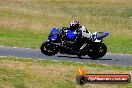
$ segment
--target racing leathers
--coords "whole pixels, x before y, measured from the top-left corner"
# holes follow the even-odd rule
[[[81,26],[79,28],[74,30],[74,32],[78,33],[77,34],[77,36],[73,41],[72,39],[72,43],[70,40],[67,40],[66,36],[67,34],[68,29],[69,30],[73,30],[72,29],[68,27],[64,27],[60,28],[62,29],[62,37],[61,42],[62,40],[62,44],[63,46],[66,42],[68,44],[69,43],[73,45],[74,47],[73,46],[74,50],[79,50],[82,45],[83,45],[84,41],[84,37],[90,38],[90,32],[85,28],[87,27]]]

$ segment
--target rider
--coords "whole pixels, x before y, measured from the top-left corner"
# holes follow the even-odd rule
[[[78,50],[81,46],[82,40],[81,42],[82,34],[85,33],[89,33],[89,32],[86,28],[86,27],[80,25],[79,21],[73,21],[70,23],[70,27],[62,27],[63,34],[62,39],[62,45],[66,40],[67,42],[65,35],[66,37],[66,32],[69,30],[71,30],[75,32],[77,32],[78,35],[77,36],[74,40],[75,48],[75,50]]]

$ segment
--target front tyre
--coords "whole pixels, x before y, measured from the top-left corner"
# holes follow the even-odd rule
[[[41,47],[40,48],[41,52],[46,55],[51,56],[57,54],[59,50],[57,46],[46,41],[47,42],[42,43]]]
[[[94,43],[90,45],[89,48],[88,56],[92,58],[93,59],[97,59],[102,57],[106,54],[107,50],[107,48],[105,44],[103,43]]]

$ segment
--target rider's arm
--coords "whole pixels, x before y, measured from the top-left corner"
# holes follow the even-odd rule
[[[87,33],[91,33],[87,30],[89,29],[83,26],[82,27],[82,31]]]
[[[66,39],[66,35],[65,37],[66,33],[66,32],[68,28],[66,27],[61,27],[62,32],[61,41],[62,45]]]
[[[87,27],[82,26],[79,30],[80,31],[79,34],[80,34],[84,37],[90,38],[91,34],[86,28]]]

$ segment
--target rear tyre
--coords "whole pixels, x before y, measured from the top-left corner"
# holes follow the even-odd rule
[[[58,47],[55,45],[48,42],[44,42],[44,44],[43,42],[40,48],[41,52],[46,55],[51,56],[57,54],[59,51]]]
[[[103,43],[94,43],[90,45],[89,48],[88,56],[95,60],[96,60],[102,57],[106,54],[107,50],[107,48],[105,44]]]
[[[77,54],[78,58],[82,58],[82,55],[81,54]]]

